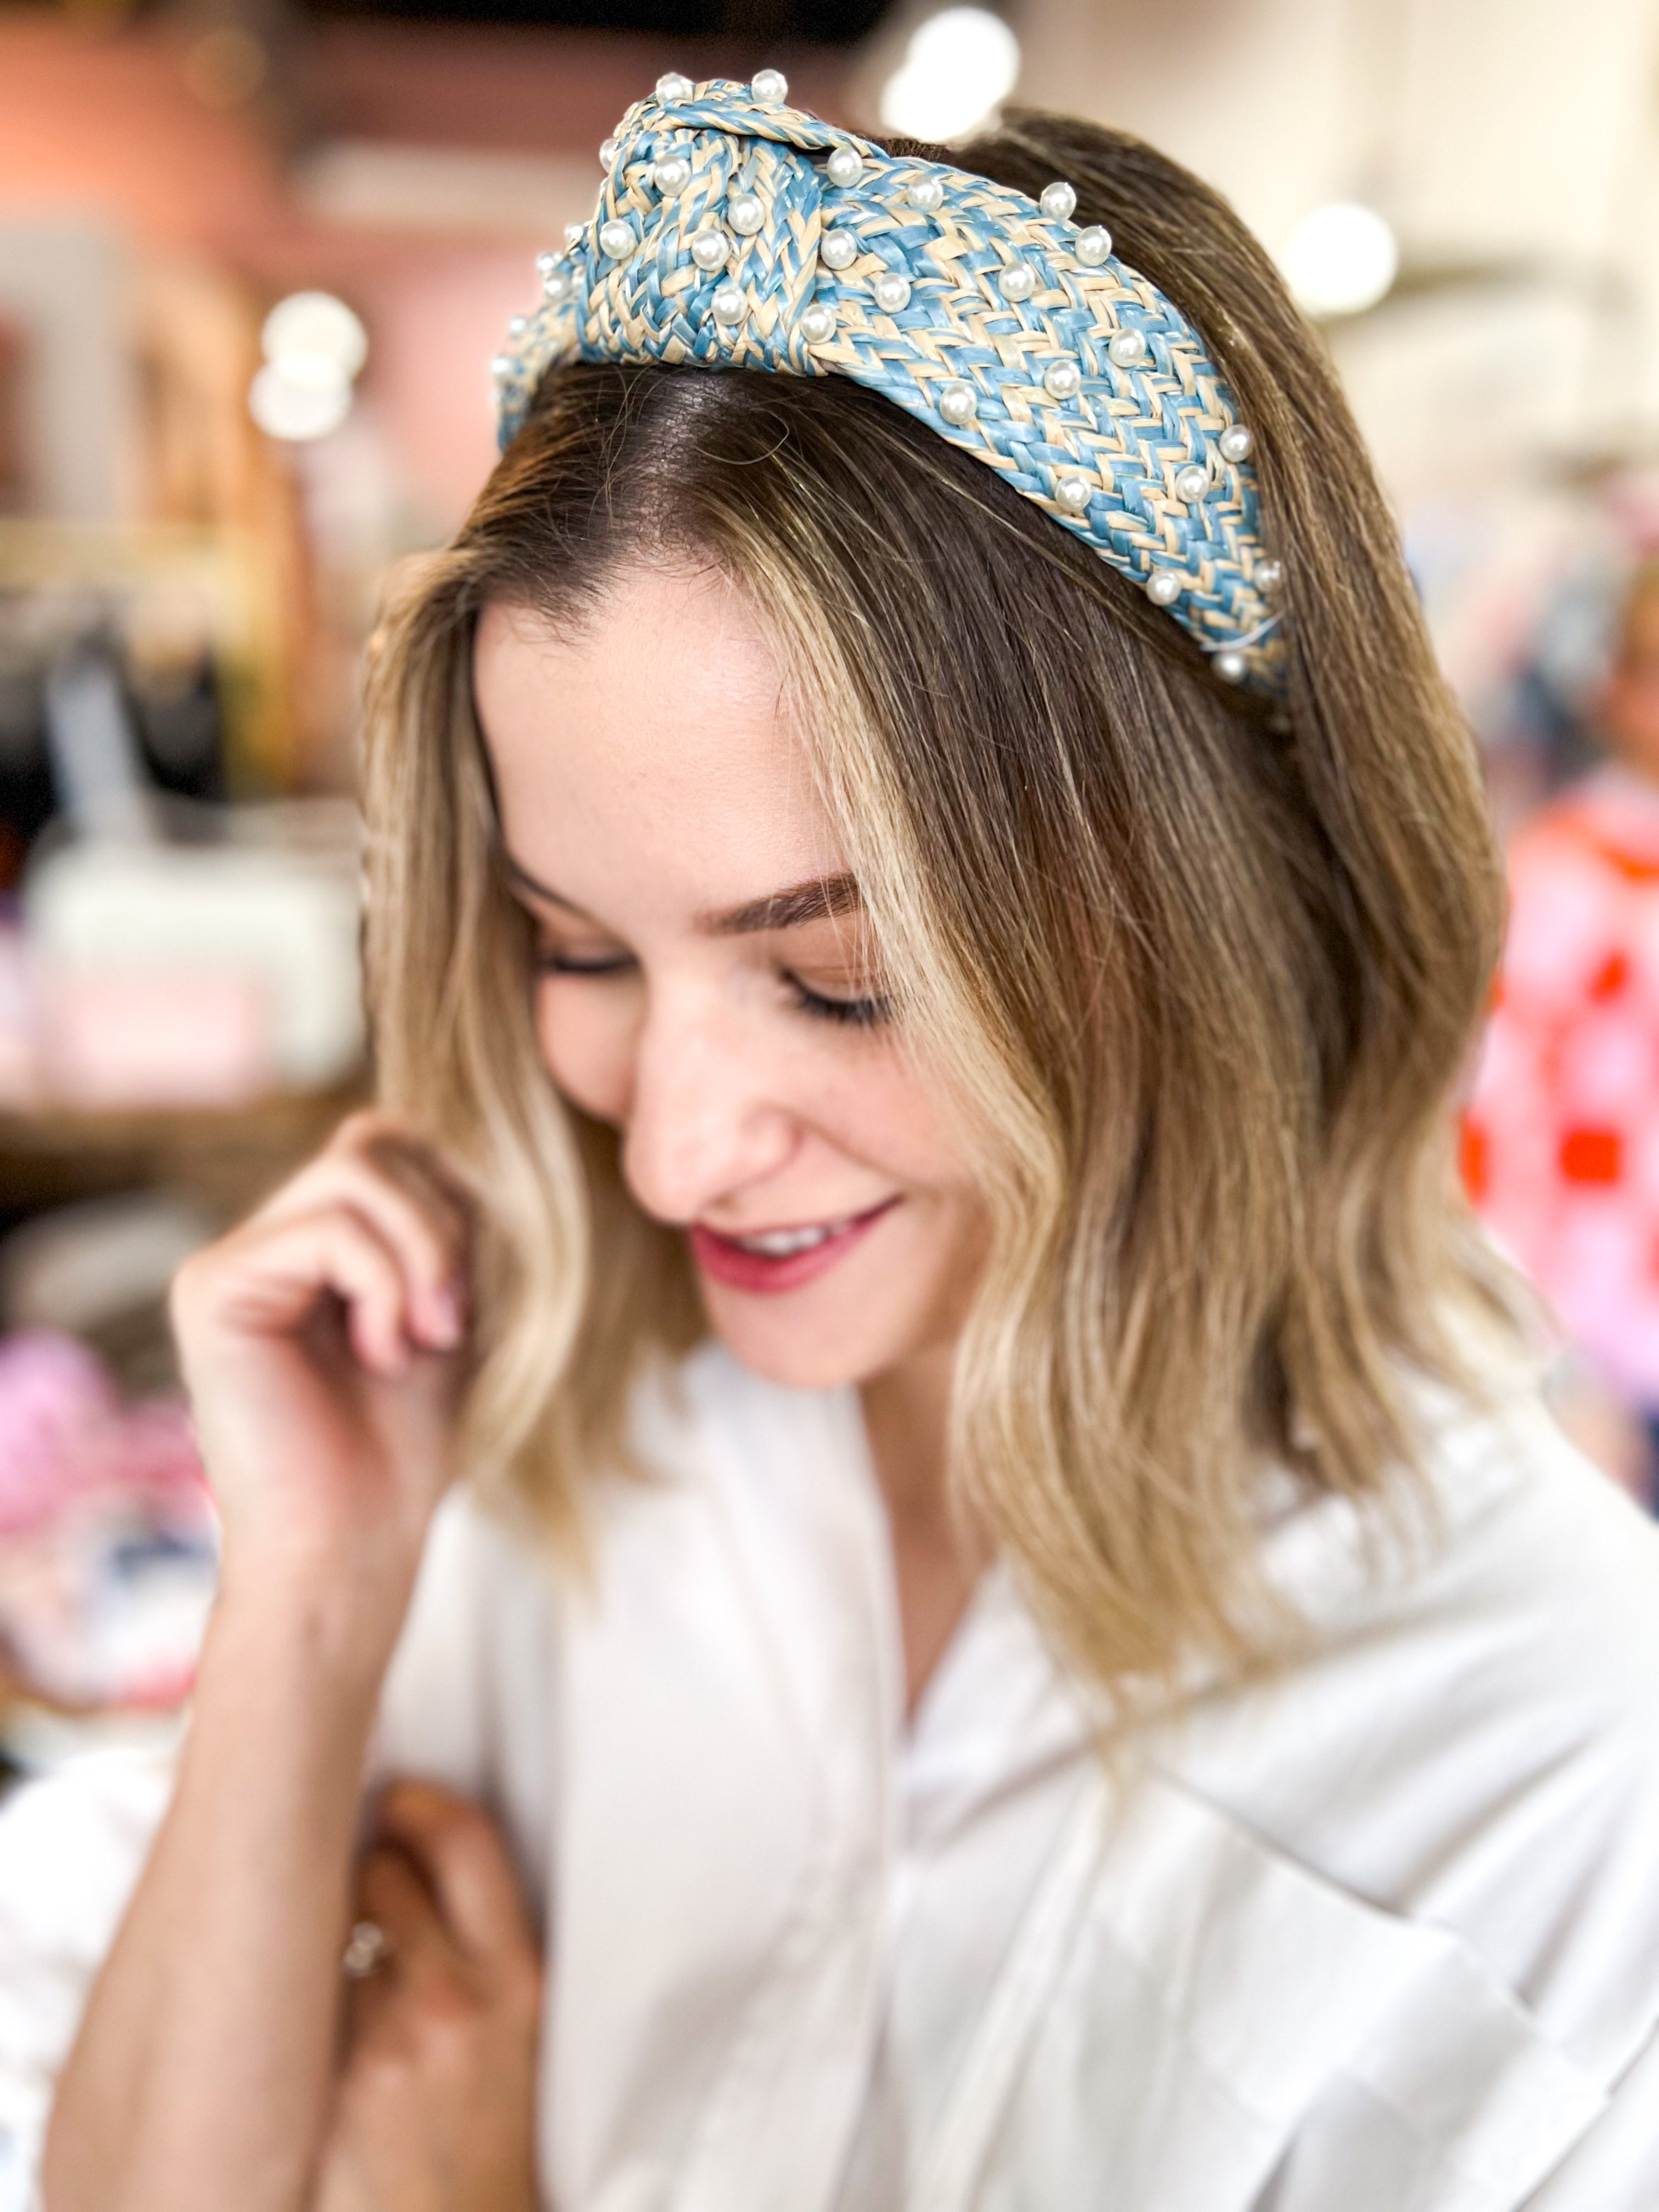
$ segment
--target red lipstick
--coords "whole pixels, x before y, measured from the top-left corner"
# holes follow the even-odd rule
[[[899,1200],[896,1196],[862,1213],[840,1221],[824,1236],[807,1248],[778,1255],[766,1253],[697,1222],[687,1231],[695,1261],[708,1275],[724,1285],[752,1293],[774,1294],[795,1289],[824,1273],[847,1255]]]

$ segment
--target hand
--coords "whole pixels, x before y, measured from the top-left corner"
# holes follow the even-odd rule
[[[362,1113],[347,1120],[325,1150],[247,1221],[185,1263],[173,1283],[173,1315],[200,1443],[224,1524],[227,1588],[251,1559],[258,1585],[340,1595],[388,1635],[395,1633],[430,1513],[446,1482],[465,1325],[470,1200],[457,1175],[413,1133],[386,1116]]]
[[[380,1808],[380,1831],[361,1872],[360,1915],[378,1923],[390,1943],[389,1956],[367,1979],[349,1984],[343,2067],[311,2212],[537,2212],[534,2160],[537,2039],[541,2007],[541,1966],[505,1850],[495,1827],[477,1808],[429,1784],[396,1784]]]

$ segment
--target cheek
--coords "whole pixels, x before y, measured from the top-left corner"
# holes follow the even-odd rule
[[[550,979],[538,985],[535,1005],[535,1027],[541,1059],[557,1089],[574,1104],[597,1120],[620,1124],[625,1120],[633,1092],[638,1018],[631,992],[619,988],[599,991]]]

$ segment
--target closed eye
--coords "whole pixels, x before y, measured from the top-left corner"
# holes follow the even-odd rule
[[[584,960],[556,951],[541,951],[535,956],[534,965],[537,973],[574,975],[600,976],[624,972],[636,965],[631,955],[619,954]]]

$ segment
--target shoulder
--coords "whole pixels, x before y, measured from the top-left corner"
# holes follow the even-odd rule
[[[1570,1447],[1535,1399],[1517,1395],[1498,1413],[1445,1412],[1437,1424],[1431,1474],[1437,1525],[1382,1543],[1351,1510],[1332,1500],[1306,1510],[1277,1535],[1277,1571],[1314,1626],[1310,1647],[1273,1682],[1214,1700],[1196,1714],[1175,1756],[1184,1782],[1318,1876],[1388,1911],[1449,1931],[1560,2044],[1600,2069],[1634,2047],[1659,2019],[1659,1528]]]

